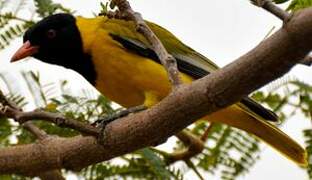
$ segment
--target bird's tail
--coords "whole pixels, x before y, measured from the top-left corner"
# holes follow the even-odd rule
[[[276,127],[266,121],[260,117],[248,112],[248,111],[244,110],[237,105],[233,105],[229,107],[218,111],[203,118],[211,122],[218,122],[226,124],[243,130],[254,135],[281,153],[289,159],[295,162],[301,166],[307,166],[307,154],[304,148],[303,148],[296,142]]]

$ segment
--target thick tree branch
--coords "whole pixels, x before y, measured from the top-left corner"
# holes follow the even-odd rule
[[[31,122],[25,122],[23,125],[23,127],[29,131],[34,135],[35,135],[38,140],[41,141],[47,138],[52,138],[47,133],[36,126]],[[65,179],[62,174],[61,170],[52,170],[44,172],[39,172],[38,176],[39,176],[41,180],[65,180]]]
[[[198,119],[204,116],[234,103],[269,82],[283,75],[308,54],[312,48],[312,8],[308,8],[297,13],[278,31],[261,43],[255,48],[234,62],[219,70],[188,85],[183,85],[164,99],[159,103],[150,109],[115,121],[107,125],[105,131],[106,137],[104,145],[99,145],[95,137],[89,136],[79,136],[71,138],[55,138],[44,140],[38,143],[17,146],[0,149],[0,173],[18,173],[29,174],[37,172],[63,168],[75,170],[79,170],[91,164],[107,160],[144,147],[154,145],[162,142],[171,136],[177,133]]]
[[[140,13],[133,11],[128,1],[126,0],[112,0],[111,2],[117,6],[120,11],[117,14],[119,18],[121,18],[134,21],[136,25],[137,29],[137,31],[141,33],[148,41],[151,45],[151,47],[155,52],[163,65],[167,71],[169,78],[169,79],[172,84],[174,88],[181,84],[181,80],[179,76],[179,72],[177,67],[177,63],[174,57],[167,52],[167,51],[161,42],[154,33],[148,26],[143,19]]]

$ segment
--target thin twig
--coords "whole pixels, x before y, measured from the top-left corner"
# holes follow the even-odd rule
[[[154,33],[148,26],[143,19],[140,13],[133,11],[129,3],[125,0],[112,0],[111,2],[117,6],[119,10],[119,12],[115,15],[119,14],[119,18],[122,18],[127,20],[131,20],[135,22],[137,30],[140,33],[146,38],[151,45],[151,47],[155,52],[163,65],[167,71],[169,78],[170,81],[174,88],[178,87],[181,83],[181,80],[179,76],[179,72],[177,67],[177,63],[174,57],[167,52],[167,51],[161,42]]]
[[[166,156],[167,164],[171,164],[177,161],[182,160],[186,161],[202,152],[204,148],[204,142],[199,139],[201,138],[199,138],[190,132],[183,130],[176,135],[183,143],[186,147],[186,148],[181,150],[181,151],[171,153]]]
[[[0,115],[5,117],[12,118],[16,121],[22,124],[28,121],[33,120],[43,120],[51,122],[59,126],[71,128],[83,133],[91,135],[98,136],[100,129],[89,124],[72,119],[64,117],[63,115],[56,113],[46,112],[37,110],[28,112],[23,112],[17,105],[10,101],[6,99],[6,98],[0,90]],[[30,124],[26,124],[26,128],[32,132],[36,133],[35,135],[40,137],[45,135],[41,134],[44,132],[39,132],[34,126]]]
[[[312,56],[311,55],[307,55],[303,60],[299,62],[300,64],[304,65],[311,66],[312,62]]]
[[[22,126],[34,135],[35,135],[38,140],[42,140],[50,136],[44,131],[39,128],[31,122],[24,122],[26,123],[22,124]]]
[[[186,147],[186,148],[178,152],[163,154],[166,159],[167,159],[167,163],[170,164],[175,162],[179,160],[187,160],[197,155],[203,151],[205,142],[207,140],[209,133],[211,130],[214,124],[215,123],[211,123],[207,128],[202,136],[199,138],[191,133],[185,130],[181,132],[176,135],[184,144]]]
[[[93,126],[89,124],[72,119],[64,117],[63,115],[56,113],[46,112],[42,111],[38,111],[22,112],[24,111],[14,109],[10,107],[6,107],[4,110],[0,112],[0,114],[9,118],[13,118],[16,121],[20,123],[24,123],[31,120],[43,120],[54,123],[55,124],[61,127],[67,127],[89,135],[92,135],[97,136],[100,132],[99,128]]]
[[[210,123],[209,125],[202,136],[200,138],[187,131],[182,131],[176,135],[183,143],[186,147],[186,148],[178,152],[171,153],[162,153],[167,160],[167,163],[170,164],[175,162],[179,160],[188,160],[193,157],[197,155],[203,151],[205,142],[207,139],[210,132],[212,128],[215,123]]]
[[[27,23],[33,23],[33,21],[29,20],[16,16],[12,14],[0,14],[0,17],[8,19],[16,20]]]
[[[255,5],[260,7],[266,10],[274,15],[280,19],[284,22],[286,22],[290,19],[291,15],[291,14],[286,11],[282,9],[276,5],[270,0],[256,0]]]
[[[208,127],[207,127],[205,131],[201,137],[201,139],[203,142],[207,142],[206,141],[208,138],[208,136],[215,123],[210,123]]]

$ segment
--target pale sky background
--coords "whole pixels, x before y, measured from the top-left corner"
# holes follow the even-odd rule
[[[248,0],[233,0],[229,1],[213,0],[135,0],[129,0],[134,9],[142,14],[145,19],[152,21],[166,28],[172,32],[185,43],[209,58],[221,67],[241,56],[259,43],[274,25],[277,29],[281,26],[281,22],[273,16],[261,9],[250,4]],[[282,156],[270,147],[265,146],[261,158],[251,170],[248,174],[239,178],[246,180],[280,179],[289,180],[301,180],[308,179],[305,171],[302,170],[293,163]],[[0,55],[4,61],[0,65],[0,69],[4,70],[21,69],[35,69],[40,71],[42,78],[51,81],[56,81],[59,77],[54,74],[59,74],[63,77],[68,77],[72,76],[72,72],[65,72],[61,69],[35,62],[32,60],[14,64],[8,64],[9,58],[17,47],[21,42],[21,38],[12,43],[12,46],[1,52]],[[82,0],[54,0],[72,9],[77,10],[77,14],[85,16],[92,16],[92,12],[98,12],[100,1]],[[311,127],[311,123],[302,116],[298,114],[295,118],[290,119],[282,128],[284,131],[303,145],[302,129]],[[312,73],[311,68],[297,65],[288,75],[292,77],[295,76],[306,82],[312,83]],[[185,175],[186,179],[194,179],[194,173],[189,173]],[[72,81],[71,85],[76,86],[82,86]],[[218,179],[211,176],[207,176],[207,179]]]

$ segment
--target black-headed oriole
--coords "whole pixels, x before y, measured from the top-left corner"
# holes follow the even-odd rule
[[[131,107],[144,104],[143,105],[150,107],[157,103],[169,93],[171,88],[166,72],[155,53],[150,47],[147,41],[138,31],[137,33],[134,22],[117,19],[110,19],[104,16],[93,18],[87,18],[77,17],[67,14],[57,14],[48,17],[42,20],[27,30],[24,36],[24,44],[13,56],[12,61],[16,61],[28,56],[32,56],[38,59],[48,63],[59,65],[75,70],[83,76],[101,92],[105,96],[125,107]],[[266,109],[249,98],[245,98],[233,105],[202,118],[212,122],[220,122],[246,131],[253,134],[267,143],[293,161],[301,165],[306,165],[306,151],[298,144],[283,132],[265,120],[277,121],[277,117],[274,113]],[[170,54],[171,54],[177,59],[178,67],[181,73],[180,75],[184,83],[190,83],[194,80],[202,77],[219,68],[213,62],[181,42],[175,36],[165,29],[151,22],[146,22],[161,41]]]

